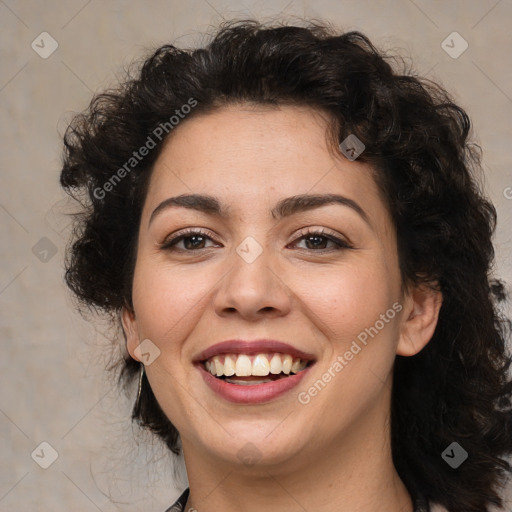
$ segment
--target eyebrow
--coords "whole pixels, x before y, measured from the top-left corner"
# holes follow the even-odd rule
[[[331,204],[339,204],[350,208],[356,212],[371,227],[372,227],[367,214],[358,203],[351,199],[341,195],[335,194],[302,194],[293,196],[280,200],[271,211],[272,217],[277,220],[305,211]],[[194,194],[184,194],[175,197],[171,197],[161,202],[153,211],[150,217],[148,225],[153,221],[156,216],[165,210],[174,207],[181,207],[194,210],[225,219],[229,216],[230,207],[222,205],[218,199],[210,195]]]

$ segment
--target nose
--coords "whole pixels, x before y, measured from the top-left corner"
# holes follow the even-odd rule
[[[219,285],[219,289],[214,298],[214,307],[217,314],[222,317],[237,314],[247,320],[255,321],[263,318],[283,316],[289,313],[291,308],[291,291],[283,279],[283,272],[279,272],[275,256],[269,248],[259,247],[253,241],[253,246],[241,244],[236,252],[235,249],[225,263],[230,267]],[[253,256],[262,250],[262,252],[253,260]],[[249,247],[249,251],[243,251]]]

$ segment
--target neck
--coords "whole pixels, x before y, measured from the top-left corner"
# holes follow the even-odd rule
[[[263,466],[256,464],[250,467],[205,457],[204,451],[199,451],[190,443],[183,440],[184,455],[189,477],[190,495],[185,510],[195,509],[200,512],[212,512],[220,510],[227,512],[273,510],[284,512],[319,510],[323,512],[413,512],[413,505],[410,495],[393,466],[390,446],[389,413],[385,412],[389,404],[384,402],[371,410],[356,424],[333,440],[320,452],[317,447],[308,447],[279,465]]]

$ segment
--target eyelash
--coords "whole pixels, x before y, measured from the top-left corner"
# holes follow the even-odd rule
[[[309,237],[317,237],[324,238],[334,243],[338,247],[334,249],[301,249],[316,252],[328,252],[344,250],[354,248],[349,243],[331,234],[326,234],[324,230],[315,230],[310,228],[306,228],[298,233],[299,237],[294,240],[295,241]],[[175,249],[174,246],[181,241],[194,236],[199,236],[213,240],[209,233],[195,228],[190,228],[171,239],[164,241],[160,248],[167,251],[194,252],[198,252],[206,249],[207,248],[196,249],[198,250],[180,249]]]

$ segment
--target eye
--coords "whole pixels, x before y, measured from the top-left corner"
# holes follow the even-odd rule
[[[326,234],[323,228],[321,230],[308,228],[298,233],[301,235],[294,243],[297,241],[304,240],[309,247],[305,248],[316,252],[327,251],[329,252],[333,250],[335,251],[352,248],[352,246],[347,242],[330,233]],[[334,249],[328,249],[322,246],[329,242],[334,245]]]
[[[207,240],[212,240],[210,233],[197,229],[191,228],[179,234],[173,238],[165,240],[160,249],[169,250],[175,250],[187,252],[192,252],[195,250],[200,250],[205,249],[204,245]],[[183,247],[177,247],[182,241],[183,243]]]

